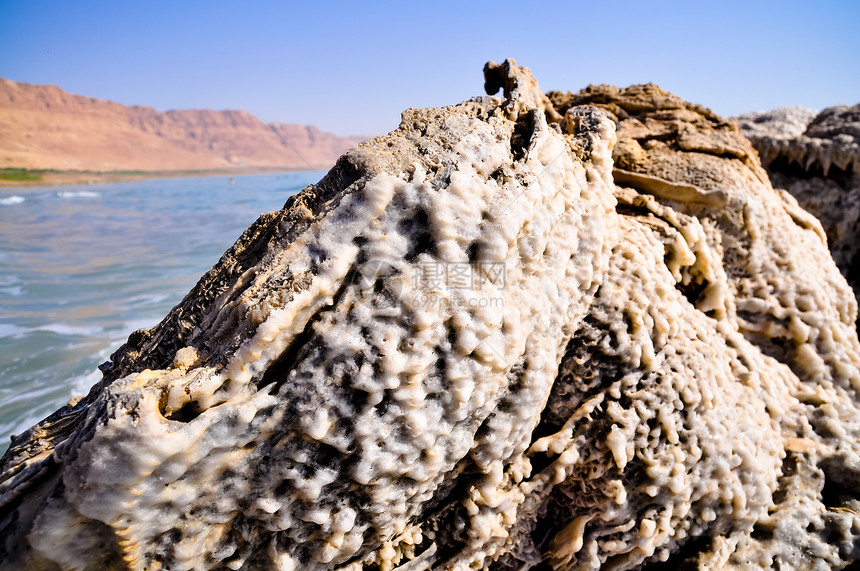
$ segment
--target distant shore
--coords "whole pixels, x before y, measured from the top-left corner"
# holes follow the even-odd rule
[[[313,170],[318,171],[321,178],[333,165],[318,165],[313,168],[283,167],[242,167],[218,169],[187,170],[125,171],[74,171],[8,168],[0,169],[0,187],[20,187],[107,183],[164,178],[208,177],[287,172],[295,172]]]

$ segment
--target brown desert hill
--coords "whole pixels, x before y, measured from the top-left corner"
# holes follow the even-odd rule
[[[247,111],[178,110],[163,112],[144,106],[126,106],[109,101],[71,94],[54,85],[33,85],[0,78],[0,167],[41,169],[104,171],[129,170],[191,170],[263,167],[305,168],[331,165],[346,150],[364,137],[342,137],[308,126],[278,123],[267,124]]]

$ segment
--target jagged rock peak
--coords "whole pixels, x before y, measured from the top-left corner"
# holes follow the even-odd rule
[[[860,142],[860,104],[851,106],[841,105],[830,107],[824,110],[811,121],[805,133],[807,137],[834,139],[842,141],[846,143],[851,142],[856,143]]]
[[[103,368],[105,377],[80,403],[60,410],[17,438],[0,464],[0,566],[32,569],[529,569],[671,568],[838,567],[856,559],[860,436],[860,349],[855,330],[857,304],[828,253],[821,225],[785,193],[774,190],[738,126],[651,85],[543,94],[528,70],[508,61],[485,66],[486,91],[505,93],[446,107],[407,110],[397,130],[350,149],[324,178],[255,222],[158,327],[134,333]]]
[[[803,108],[781,108],[770,112],[746,114],[737,118],[744,132],[755,144],[764,165],[769,167],[773,162],[786,163],[775,168],[783,170],[792,164],[813,175],[820,173],[826,178],[834,166],[839,171],[860,172],[860,104],[853,106],[842,105],[828,108],[817,114]]]
[[[794,139],[805,133],[808,124],[820,113],[814,109],[798,106],[786,106],[767,111],[759,111],[747,113],[735,117],[743,132],[748,138],[765,137],[779,139]]]
[[[745,115],[738,118],[739,124],[758,150],[774,188],[787,189],[801,205],[820,220],[826,233],[833,257],[860,300],[860,105],[841,105],[828,108],[817,114],[801,108],[783,108],[770,112]],[[792,121],[792,127],[788,130],[781,125]]]

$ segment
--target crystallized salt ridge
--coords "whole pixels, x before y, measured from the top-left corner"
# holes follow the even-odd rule
[[[484,68],[488,92],[504,89],[504,98],[480,97],[453,107],[407,110],[398,130],[352,149],[320,183],[307,188],[280,213],[263,215],[157,328],[132,335],[86,400],[47,419],[16,440],[0,467],[0,563],[17,568],[120,569],[510,569],[547,565],[557,569],[632,569],[657,561],[717,568],[834,566],[852,561],[857,538],[856,503],[860,347],[854,328],[857,305],[829,256],[821,226],[791,199],[771,189],[750,145],[732,125],[649,84],[625,89],[595,85],[577,94],[542,93],[528,71],[510,60]]]
[[[778,109],[771,112],[738,117],[741,127],[758,151],[774,188],[784,189],[796,199],[800,205],[821,221],[834,260],[855,291],[855,295],[860,299],[860,213],[860,105],[849,106],[841,105],[825,109],[821,113]],[[780,129],[787,116],[787,122],[798,122],[803,129]]]

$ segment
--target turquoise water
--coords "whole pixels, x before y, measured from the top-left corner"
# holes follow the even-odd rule
[[[106,184],[0,189],[0,455],[8,448],[10,434],[18,433],[68,402],[71,397],[83,395],[101,378],[96,366],[108,359],[134,329],[154,326],[185,294],[260,213],[280,209],[289,196],[322,176],[317,172],[236,176],[232,185],[227,177],[190,178]]]

